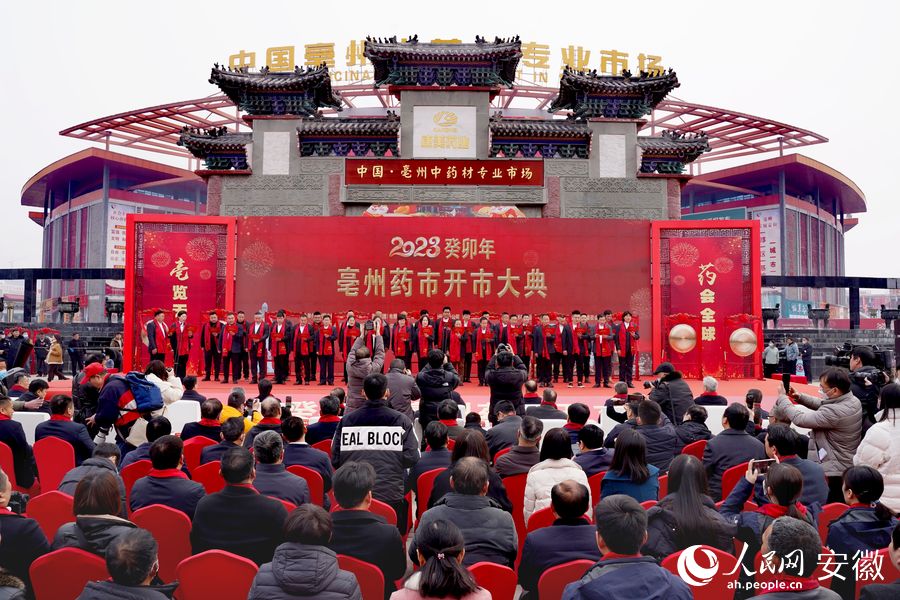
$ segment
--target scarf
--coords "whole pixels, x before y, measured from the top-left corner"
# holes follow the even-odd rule
[[[606,339],[605,338],[611,335],[611,329],[608,324],[598,324],[595,333],[595,337],[596,341],[594,351],[595,356],[607,357],[612,355],[612,342]]]
[[[400,357],[405,356],[408,352],[407,342],[409,337],[409,332],[407,324],[401,327],[399,324],[395,324],[393,328],[392,344],[393,346],[392,350],[396,357]]]
[[[493,338],[493,332],[489,325],[487,329],[483,330],[479,327],[476,332],[475,357],[477,361],[484,360],[490,360],[493,354],[493,346],[491,342]]]
[[[69,416],[60,414],[53,414],[55,415],[51,415],[50,420],[52,421],[56,421],[71,422],[72,419]]]
[[[158,478],[173,478],[188,479],[188,476],[184,472],[179,469],[171,468],[173,469],[151,469],[147,476]]]
[[[284,340],[286,332],[286,326],[283,324],[280,325],[276,323],[272,325],[270,333],[270,347],[274,356],[288,355],[288,351]]]
[[[332,326],[324,326],[319,329],[318,335],[320,352],[322,356],[333,356],[333,339],[329,339],[332,334]]]
[[[319,418],[318,423],[331,423],[340,421],[340,417],[336,415],[323,415]]]
[[[155,326],[156,353],[164,353],[166,348],[166,342],[168,335],[168,326],[164,323],[156,321]]]
[[[451,330],[448,330],[449,334],[448,353],[448,357],[451,362],[457,362],[461,360],[461,338],[463,331],[462,327],[455,327]]]
[[[201,418],[198,422],[198,425],[208,427],[215,427],[217,428],[221,426],[221,423],[216,419]]]
[[[768,503],[758,508],[756,512],[770,517],[774,519],[784,516],[788,514],[789,507],[778,505],[774,503]],[[794,506],[801,515],[805,517],[807,513],[807,508],[797,501]]]
[[[433,345],[433,328],[430,324],[426,326],[420,326],[418,333],[418,345],[419,355],[422,356],[426,355],[428,351]]]
[[[456,419],[441,419],[439,422],[443,424],[448,427],[454,427],[458,425]]]
[[[281,420],[277,417],[268,417],[260,420],[256,425],[281,425]]]
[[[310,336],[310,328],[308,324],[306,325],[298,325],[295,334],[296,337],[295,342],[295,352],[301,356],[306,356],[310,354],[309,342]]]
[[[206,323],[203,329],[202,336],[203,345],[208,351],[218,348],[217,344],[214,343],[214,340],[218,340],[218,337],[222,329],[221,324],[218,320],[215,324],[210,323]]]

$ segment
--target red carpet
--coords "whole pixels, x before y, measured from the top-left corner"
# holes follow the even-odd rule
[[[298,406],[293,411],[295,415],[305,418],[318,415],[318,400],[329,392],[332,387],[315,385],[296,386],[289,384],[274,386],[274,395],[283,401],[290,397],[293,405]],[[769,409],[774,403],[780,381],[772,380],[765,381],[750,379],[719,381],[719,393],[732,401],[743,401],[746,391],[754,387],[763,391],[763,407]],[[614,392],[611,388],[568,388],[563,384],[558,384],[554,387],[558,395],[558,403],[562,408],[574,402],[584,402],[592,408],[592,419],[597,416],[606,399],[612,396]],[[489,395],[489,389],[475,384],[463,384],[458,391],[471,410],[476,410],[486,418]],[[224,403],[234,385],[201,381],[198,385],[198,391],[205,396],[218,398]],[[51,383],[51,393],[71,393],[71,379],[63,382],[55,381]],[[244,389],[248,397],[254,397],[257,392],[256,386],[242,380],[238,385]],[[702,392],[702,382],[698,380],[687,380],[696,397]],[[816,393],[817,386],[794,384],[795,389],[809,393]],[[632,391],[647,393],[642,386],[642,382],[635,382],[635,387]],[[336,386],[341,386],[341,382],[336,382]]]

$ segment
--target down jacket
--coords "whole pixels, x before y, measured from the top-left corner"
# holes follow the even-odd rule
[[[796,426],[811,429],[809,449],[809,458],[822,464],[826,476],[840,476],[848,468],[853,465],[854,456],[860,444],[862,432],[862,414],[861,402],[850,392],[833,399],[822,399],[799,393],[798,402],[799,406],[792,404],[786,396],[780,396],[776,402],[777,406],[784,408],[786,418]]]
[[[873,467],[881,473],[884,479],[884,492],[880,498],[880,502],[896,513],[900,511],[900,420],[900,409],[892,409],[887,419],[871,426],[860,444],[853,458],[853,464]]]
[[[693,393],[679,371],[665,374],[650,392],[649,399],[657,402],[660,406],[662,412],[672,423],[677,424],[681,423],[686,412],[694,402]]]
[[[336,554],[331,549],[321,546],[305,545],[297,543],[282,543],[275,551],[272,562],[263,564],[253,581],[248,600],[289,600],[306,597],[321,600],[362,600],[361,592],[354,573],[339,569]]]
[[[551,506],[551,489],[556,484],[570,479],[582,484],[588,488],[589,507],[594,505],[590,497],[590,488],[587,477],[581,467],[571,459],[547,459],[536,464],[529,470],[526,483],[524,502],[524,518],[526,523],[535,511]]]
[[[356,350],[365,346],[365,336],[361,336],[356,339],[351,350],[347,356],[347,399],[345,411],[346,416],[360,407],[367,401],[363,392],[363,382],[368,375],[375,373],[381,373],[383,368],[385,351],[381,336],[374,336],[374,350],[371,357],[360,359],[356,359]]]
[[[182,382],[179,378],[170,373],[167,380],[163,380],[152,373],[146,374],[146,380],[152,383],[160,390],[164,405],[162,409],[151,413],[152,416],[165,416],[166,412],[166,407],[181,399],[184,389]],[[148,441],[146,435],[146,429],[148,422],[143,416],[135,421],[134,425],[129,433],[126,441],[134,446],[138,446]]]

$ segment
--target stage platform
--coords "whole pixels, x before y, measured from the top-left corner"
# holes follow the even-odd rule
[[[283,401],[291,396],[294,414],[305,419],[319,415],[318,400],[331,390],[332,386],[321,386],[315,384],[296,386],[292,384],[274,386],[273,394]],[[603,410],[605,400],[614,394],[613,388],[569,388],[564,384],[555,384],[554,389],[558,395],[557,403],[563,410],[571,403],[582,402],[591,407],[591,417],[596,419]],[[768,409],[774,404],[780,381],[773,380],[740,379],[719,382],[719,394],[731,401],[743,401],[747,390],[757,388],[763,392],[763,408]],[[489,400],[489,387],[479,387],[476,382],[461,385],[458,391],[470,409],[477,411],[486,419]],[[200,381],[197,390],[204,396],[217,398],[224,402],[235,385]],[[71,393],[71,380],[52,382],[50,393]],[[236,385],[243,388],[248,398],[257,395],[257,387],[246,380],[242,380]],[[687,380],[695,396],[699,396],[703,389],[701,380]],[[819,386],[794,384],[796,390],[814,395]],[[634,392],[649,393],[642,386],[642,381],[635,381]],[[335,387],[347,387],[339,381],[335,381]]]

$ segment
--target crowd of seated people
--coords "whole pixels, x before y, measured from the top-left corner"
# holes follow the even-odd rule
[[[216,398],[201,398],[201,419],[174,435],[166,416],[148,416],[138,445],[91,440],[72,418],[76,408],[68,395],[52,395],[44,435],[62,438],[74,447],[76,465],[62,477],[58,490],[72,496],[73,518],[48,537],[28,512],[22,489],[43,492],[32,452],[8,398],[0,398],[0,440],[11,449],[12,473],[0,472],[0,584],[30,595],[29,565],[40,556],[64,547],[78,548],[105,559],[111,579],[87,583],[81,598],[114,598],[131,589],[137,598],[171,598],[178,585],[158,578],[158,541],[130,520],[133,512],[158,503],[180,511],[191,521],[190,544],[194,555],[214,548],[245,557],[260,567],[248,597],[362,599],[357,576],[339,566],[339,556],[349,556],[376,567],[383,575],[385,599],[490,598],[491,581],[477,581],[468,568],[484,561],[512,569],[525,599],[538,599],[541,576],[551,568],[581,559],[594,563],[570,580],[561,597],[566,600],[693,598],[689,585],[661,565],[667,557],[703,544],[742,560],[736,600],[750,596],[758,553],[767,554],[784,567],[774,578],[779,587],[759,597],[771,600],[853,600],[859,575],[848,562],[828,584],[811,575],[823,545],[848,558],[879,552],[894,574],[900,567],[900,528],[894,509],[900,495],[895,455],[900,385],[890,383],[880,394],[881,421],[866,432],[848,422],[847,409],[855,406],[846,372],[827,368],[820,378],[823,400],[785,390],[764,420],[756,393],[724,407],[721,432],[713,436],[706,424],[711,406],[720,405],[713,380],[695,404],[685,405],[683,397],[649,399],[621,387],[600,409],[616,415],[616,425],[606,434],[586,403],[571,403],[562,410],[555,390],[546,388],[538,405],[532,381],[524,382],[525,414],[510,400],[495,402],[495,424],[484,430],[481,414],[459,425],[455,400],[439,401],[419,440],[406,409],[397,412],[386,375],[374,371],[361,379],[358,406],[344,417],[342,395],[336,391],[320,399],[321,418],[312,425],[284,410],[265,379],[253,407],[237,387],[223,404]],[[216,463],[222,489],[211,494],[185,467],[185,440],[201,435],[212,442],[200,452],[200,464]],[[864,586],[861,598],[900,598],[900,583],[891,579]],[[326,498],[313,498],[311,482],[287,469],[297,464],[320,474]],[[121,470],[146,459],[149,469],[126,489]],[[312,440],[331,440],[331,455],[311,446]],[[686,445],[706,441],[703,452],[682,453]],[[812,565],[796,565],[796,552],[812,557]],[[104,389],[116,385],[101,377],[99,399],[103,403]],[[659,373],[668,382],[681,381],[667,368]],[[736,482],[725,474],[742,470]]]

